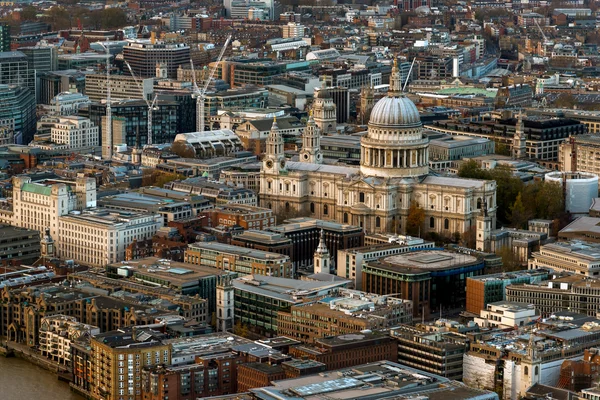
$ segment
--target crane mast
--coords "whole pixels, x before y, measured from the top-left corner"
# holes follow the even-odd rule
[[[203,87],[199,89],[196,83],[196,79],[194,67],[192,59],[190,61],[192,70],[193,78],[194,90],[194,94],[197,100],[197,120],[196,127],[197,131],[204,131],[205,123],[205,95],[209,85],[213,77],[220,62],[221,62],[227,47],[232,37],[230,34],[227,38],[213,67],[210,71],[208,76],[205,82]]]
[[[153,119],[152,114],[153,110],[156,110],[155,106],[157,99],[157,93],[155,95],[152,102],[151,102],[143,96],[143,89],[142,85],[140,81],[133,71],[129,63],[126,60],[125,63],[127,66],[138,87],[142,93],[142,96],[148,107],[147,118],[147,144],[152,146],[153,142],[152,138],[153,134]]]

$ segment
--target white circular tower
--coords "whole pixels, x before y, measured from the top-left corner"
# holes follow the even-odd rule
[[[594,198],[598,198],[598,176],[592,173],[580,172],[567,172],[555,171],[545,175],[545,180],[549,182],[556,182],[562,187],[565,193],[565,210],[573,214],[587,214]]]

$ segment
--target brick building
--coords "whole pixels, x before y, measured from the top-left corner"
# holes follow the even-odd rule
[[[361,333],[349,334],[317,339],[314,346],[304,345],[292,347],[289,354],[296,358],[313,360],[325,364],[327,370],[332,370],[350,367],[361,364],[385,360],[396,362],[398,358],[398,346],[395,340],[386,333],[377,331]]]
[[[240,226],[245,229],[254,229],[261,230],[276,225],[275,216],[271,209],[247,205],[237,204],[229,204],[227,205],[219,206],[213,209],[206,211],[201,214],[207,219],[207,226],[215,227],[220,225],[225,226]]]

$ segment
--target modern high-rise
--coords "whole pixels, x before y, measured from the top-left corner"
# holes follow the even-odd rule
[[[129,63],[134,73],[139,77],[156,77],[156,67],[157,63],[166,63],[167,71],[168,78],[176,78],[177,74],[177,70],[180,65],[189,63],[190,57],[190,48],[187,44],[181,43],[174,44],[151,40],[130,40],[127,45],[123,48],[123,56],[125,61]]]
[[[35,90],[35,71],[29,67],[29,63],[26,55],[20,51],[8,51],[4,52],[0,52],[0,84],[11,84],[32,89],[32,91]]]
[[[27,144],[32,140],[36,129],[36,104],[34,92],[26,87],[22,87],[15,85],[0,84],[0,120],[14,120],[14,142],[18,144]]]
[[[7,23],[4,23],[0,24],[0,51],[4,52],[9,51],[10,51],[11,37],[10,31],[10,27]]]

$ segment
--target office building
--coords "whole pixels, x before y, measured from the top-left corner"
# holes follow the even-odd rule
[[[292,276],[291,264],[289,256],[257,250],[250,249],[214,242],[198,242],[189,245],[184,257],[185,261],[190,264],[212,266],[220,270],[236,272],[240,275],[261,275],[265,276],[287,278]]]
[[[154,78],[139,79],[134,77],[130,75],[111,75],[109,82],[111,93],[111,99],[115,101],[121,100],[140,99],[152,100],[153,90]],[[107,99],[107,78],[106,74],[85,74],[85,94],[94,102],[100,102]],[[140,81],[138,86],[136,79]]]
[[[516,149],[515,144],[520,142],[514,138],[520,125],[525,139],[525,153],[524,157],[533,159],[546,160],[559,160],[559,147],[567,138],[586,133],[586,126],[578,121],[564,118],[552,118],[536,116],[529,116],[522,119],[522,127],[516,118],[477,121],[473,122],[467,121],[453,121],[447,120],[434,122],[426,125],[427,129],[438,132],[454,135],[484,138],[494,142],[498,145],[502,144],[507,146],[512,155]]]
[[[93,125],[89,119],[87,118],[76,116],[58,117],[51,130],[51,138],[52,142],[65,145],[70,149],[77,149],[94,148],[99,146],[99,131],[98,126]]]
[[[359,365],[326,373],[291,379],[276,381],[271,386],[249,390],[255,399],[265,400],[275,398],[282,400],[303,399],[346,398],[351,398],[357,400],[373,400],[394,398],[398,399],[407,398],[450,398],[454,400],[498,400],[498,395],[494,392],[466,386],[461,383],[427,372],[389,361],[380,361],[372,363]]]
[[[11,50],[10,46],[11,42],[11,38],[10,27],[7,23],[2,23],[0,26],[0,51],[2,52],[6,52]]]
[[[66,215],[70,212],[96,206],[96,183],[94,179],[81,176],[76,178],[75,182],[32,182],[32,178],[25,176],[18,176],[13,178],[13,210],[0,210],[0,215],[4,218],[11,221],[13,226],[35,230],[43,234],[49,227],[51,236],[57,243],[56,255],[65,258],[61,248],[59,221],[59,217]],[[79,239],[80,244],[82,239]]]
[[[102,333],[91,338],[91,362],[96,371],[92,376],[91,392],[94,396],[113,399],[136,400],[141,398],[142,388],[141,381],[143,368],[147,368],[158,365],[169,365],[171,361],[171,347],[161,341],[161,336],[159,332],[129,329]]]
[[[441,250],[424,250],[393,255],[363,264],[363,290],[370,293],[377,293],[381,294],[392,293],[398,297],[413,301],[414,318],[423,317],[428,318],[430,314],[445,309],[452,309],[463,308],[466,300],[465,285],[468,277],[484,274],[485,263],[480,255]]]
[[[334,370],[342,368],[347,368],[356,365],[384,360],[396,362],[398,358],[398,345],[395,340],[391,337],[387,331],[367,331],[349,334],[333,336],[316,339],[313,345],[304,344],[291,347],[289,354],[296,358],[304,360],[313,360],[324,364],[327,370]]]
[[[139,282],[161,288],[169,288],[179,295],[194,296],[198,295],[201,301],[190,309],[189,317],[193,318],[200,322],[208,322],[207,317],[208,313],[214,312],[216,308],[216,291],[217,277],[223,273],[210,266],[192,264],[160,259],[153,257],[138,258],[133,262],[123,261],[106,265],[106,271],[107,277],[115,279],[124,279],[131,282]]]
[[[464,136],[457,136],[445,135],[437,138],[432,138],[429,143],[430,159],[430,163],[435,163],[441,161],[451,161],[460,160],[464,158],[481,156],[495,153],[495,143],[489,139],[483,138],[472,138]]]
[[[482,328],[510,329],[516,327],[521,327],[528,325],[537,320],[539,316],[536,312],[535,306],[531,304],[520,303],[514,302],[502,301],[488,304],[485,309],[480,310],[479,317],[474,318],[475,323]]]
[[[330,336],[345,335],[367,330],[383,329],[412,322],[412,302],[391,296],[380,296],[352,290],[341,290],[323,299],[309,303],[297,305],[292,305],[289,311],[279,311],[277,317],[277,330],[278,334],[310,344],[314,344],[319,339]]]
[[[549,269],[538,268],[540,269],[517,271],[506,273],[483,275],[467,278],[466,283],[466,311],[476,315],[486,308],[489,303],[499,302],[506,300],[506,288],[511,285],[524,284],[536,284],[549,279],[550,273]]]
[[[573,312],[590,316],[596,317],[598,310],[597,304],[600,300],[600,280],[587,278],[583,275],[568,275],[566,276],[555,276],[552,280],[529,284],[525,283],[519,284],[514,284],[506,287],[506,299],[507,301],[531,304],[535,305],[542,315],[546,317],[565,310],[569,310]]]
[[[0,263],[5,262],[15,262],[26,265],[31,265],[40,258],[40,232],[36,230],[25,229],[7,225],[0,225]],[[6,279],[10,279],[10,275],[0,275],[0,285]]]
[[[397,238],[397,242],[353,248],[343,249],[338,250],[337,255],[337,276],[343,277],[354,281],[355,289],[362,290],[363,284],[362,268],[364,263],[377,260],[377,259],[391,255],[424,249],[431,249],[435,246],[435,242],[429,242],[419,238],[415,238],[407,236]]]
[[[191,178],[181,181],[174,181],[166,185],[168,189],[188,194],[201,195],[209,200],[213,205],[228,205],[235,204],[242,205],[257,206],[257,196],[254,191],[244,188],[233,187],[223,184],[210,181],[206,178],[197,177],[199,178]]]
[[[58,69],[59,71],[75,69],[76,70],[83,70],[89,67],[96,67],[106,64],[106,55],[93,52],[88,52],[86,53],[82,53],[58,54]]]
[[[241,233],[232,237],[231,244],[237,246],[281,254],[289,256],[292,261],[294,259],[292,241],[284,236],[278,233],[254,229],[248,229]]]
[[[148,78],[156,76],[156,67],[157,63],[164,63],[167,68],[167,78],[177,78],[177,70],[180,65],[189,63],[190,57],[190,48],[187,44],[181,43],[167,43],[159,41],[138,39],[139,40],[129,40],[127,45],[123,49],[123,57],[125,61],[129,63],[134,73],[138,77]]]
[[[22,87],[26,87],[35,92],[35,72],[28,64],[27,56],[23,53],[19,51],[9,51],[5,52],[0,52],[0,84],[15,85]]]
[[[57,95],[50,100],[48,109],[50,115],[59,116],[70,116],[78,113],[80,108],[89,104],[90,102],[89,97],[79,93],[71,93],[65,92]]]
[[[305,302],[322,298],[333,292],[338,288],[346,287],[351,281],[344,280],[329,282],[306,281],[258,275],[246,275],[234,280],[234,309],[235,323],[245,326],[261,335],[271,337],[277,333],[277,313],[294,305],[301,304]]]
[[[83,93],[85,89],[85,77],[86,73],[84,72],[72,69],[74,70],[65,70],[49,72],[37,74],[37,78],[39,79],[38,92],[38,102],[41,104],[49,104],[52,99],[59,94],[67,92],[74,93],[74,92]]]
[[[108,209],[141,213],[157,214],[161,215],[164,226],[167,226],[168,222],[188,219],[196,215],[190,203],[186,201],[177,201],[172,198],[163,198],[144,193],[127,192],[109,196],[101,197],[97,202],[98,206]]]
[[[72,366],[71,351],[71,343],[82,337],[95,335],[100,333],[99,327],[79,323],[76,318],[58,314],[42,318],[41,323],[39,328],[40,332],[40,353],[54,362],[68,366]]]
[[[319,244],[322,229],[324,232],[324,241],[331,254],[336,254],[340,250],[362,246],[364,243],[364,232],[360,227],[312,218],[301,218],[288,219],[282,224],[270,228],[267,230],[278,233],[292,240],[294,258],[293,261],[294,270],[305,268],[313,265],[313,256]],[[334,259],[332,262],[334,271],[336,263]]]
[[[463,375],[463,355],[468,349],[469,340],[465,334],[456,331],[456,322],[444,320],[439,320],[433,325],[418,324],[415,326],[401,325],[390,330],[390,335],[397,343],[397,358],[402,364],[451,379],[461,380]]]
[[[276,217],[270,209],[242,204],[233,204],[229,205],[219,205],[212,209],[204,211],[202,214],[207,220],[207,225],[212,227],[223,226],[232,227],[239,226],[246,230],[263,230],[275,226],[276,221]]]
[[[125,249],[132,241],[149,239],[156,234],[159,228],[163,226],[163,219],[160,214],[140,213],[135,213],[123,211],[102,209],[87,209],[80,212],[76,211],[58,218],[59,234],[57,241],[61,256],[67,259],[71,259],[80,264],[98,267],[102,267],[109,263],[125,260]]]
[[[43,41],[34,46],[20,47],[19,46],[18,51],[24,54],[28,63],[28,67],[35,72],[36,75],[42,73],[58,70],[58,48]]]
[[[119,141],[113,141],[113,144],[125,144],[130,147],[147,144],[148,130],[148,106],[146,102],[142,100],[125,100],[111,103],[111,111],[114,125],[119,127],[117,130],[113,129],[113,135],[120,131]],[[162,101],[157,101],[152,112],[152,144],[172,143],[178,132],[177,113],[177,104],[172,102]],[[101,132],[104,138],[106,130],[106,127],[103,121],[106,116],[106,104],[95,103],[91,103],[87,110],[81,110],[80,115],[88,117],[95,125],[99,126]]]
[[[2,84],[0,87],[0,121],[12,120],[14,125],[14,143],[21,144],[27,144],[33,139],[36,129],[36,104],[34,92],[28,88],[15,85],[6,85]]]
[[[529,261],[529,269],[546,268],[556,271],[562,271],[584,276],[589,277],[597,277],[600,273],[600,245],[595,243],[590,243],[575,241],[570,242],[564,242],[552,243],[541,246],[539,252],[532,253],[532,257]]]

